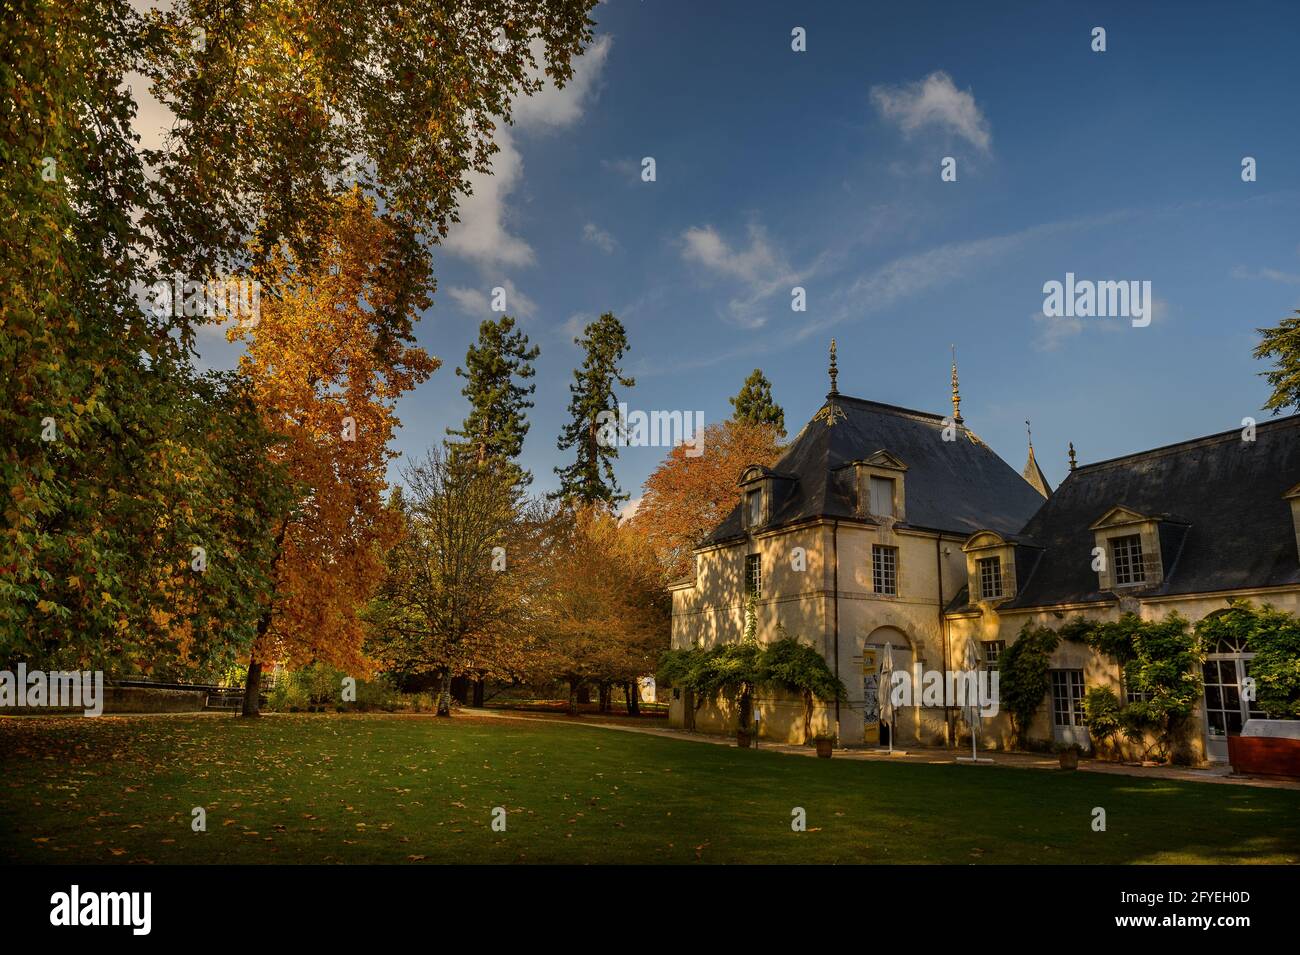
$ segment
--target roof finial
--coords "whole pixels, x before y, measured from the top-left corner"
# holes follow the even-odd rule
[[[1076,454],[1074,446],[1071,441],[1069,444],[1069,470],[1072,471],[1076,469]]]
[[[1025,421],[1027,432],[1029,449],[1032,453],[1032,432],[1029,418],[1027,419]]]
[[[960,410],[960,400],[957,364],[955,354],[955,344],[951,345],[952,353],[952,374],[951,379],[952,391],[953,421],[957,424],[962,424],[963,420]]]
[[[837,384],[836,341],[832,338],[830,344],[830,358],[829,365],[830,387],[830,395],[838,395]]]

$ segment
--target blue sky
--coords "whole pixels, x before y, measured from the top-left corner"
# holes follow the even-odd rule
[[[1064,477],[1068,440],[1084,463],[1240,426],[1267,398],[1253,331],[1300,308],[1300,62],[1293,51],[1300,15],[1293,4],[847,3],[611,1],[596,8],[596,39],[571,87],[522,104],[490,180],[480,180],[446,246],[434,254],[439,293],[419,327],[419,339],[445,366],[400,404],[399,451],[417,456],[467,413],[454,370],[475,334],[494,285],[508,288],[510,310],[541,349],[532,424],[523,457],[539,491],[552,489],[572,370],[582,356],[571,340],[584,322],[609,309],[626,324],[632,345],[626,366],[638,384],[621,396],[632,408],[701,411],[710,422],[729,415],[728,399],[755,366],[768,374],[793,434],[825,399],[827,341],[838,338],[842,393],[937,412],[948,412],[949,345],[957,344],[965,422],[1018,470],[1025,459],[1024,419],[1031,418],[1039,461],[1053,484]],[[1126,319],[1046,319],[1042,285],[1067,273],[1096,280],[1150,280],[1157,305],[1151,326],[1134,329]],[[623,490],[635,497],[664,449],[624,449],[617,470]],[[806,287],[808,311],[791,311],[790,288]],[[957,182],[941,182],[940,161],[957,159]],[[791,51],[791,29],[807,30],[807,52]],[[1258,161],[1257,182],[1240,178],[1245,155]],[[654,156],[658,180],[642,182],[639,164]],[[1090,49],[1095,26],[1106,28],[1106,53]]]

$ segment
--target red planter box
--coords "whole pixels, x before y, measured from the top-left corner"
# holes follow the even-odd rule
[[[1246,774],[1293,776],[1300,777],[1300,740],[1287,738],[1231,736],[1227,738],[1229,761],[1235,772]]]

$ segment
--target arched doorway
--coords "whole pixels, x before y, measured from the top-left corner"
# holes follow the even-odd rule
[[[1207,757],[1215,762],[1228,760],[1227,740],[1230,735],[1239,735],[1246,720],[1252,718],[1263,718],[1265,713],[1258,709],[1254,701],[1245,699],[1242,690],[1243,682],[1250,674],[1250,665],[1255,655],[1244,637],[1229,635],[1218,640],[1207,655],[1203,665]]]
[[[887,745],[889,728],[880,722],[880,672],[884,659],[886,645],[890,647],[895,671],[904,670],[911,674],[913,668],[914,656],[910,640],[901,630],[891,626],[875,628],[865,639],[862,658],[864,742],[868,744]],[[895,743],[897,745],[902,712],[896,711],[894,721]]]

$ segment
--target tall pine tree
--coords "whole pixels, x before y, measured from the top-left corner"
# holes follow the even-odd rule
[[[570,421],[563,429],[558,441],[559,450],[575,449],[577,457],[573,464],[554,470],[560,479],[560,489],[552,496],[565,500],[613,507],[628,498],[619,491],[612,466],[619,453],[615,443],[600,440],[601,428],[598,416],[603,410],[617,414],[618,402],[614,386],[634,387],[635,380],[622,374],[619,364],[629,347],[625,328],[612,313],[606,312],[585,328],[583,337],[574,341],[586,351],[583,366],[574,371],[574,381],[570,386],[571,398],[569,406]]]
[[[1295,315],[1284,319],[1276,326],[1258,329],[1263,339],[1253,352],[1257,359],[1275,358],[1275,368],[1263,373],[1273,390],[1264,407],[1276,414],[1293,407],[1300,410],[1300,309]]]
[[[760,369],[755,369],[748,377],[737,395],[729,399],[734,409],[733,418],[738,421],[754,424],[775,426],[780,437],[784,438],[785,432],[784,410],[773,401],[771,385]]]
[[[540,352],[537,346],[529,347],[529,339],[517,326],[513,317],[503,316],[498,320],[485,320],[480,324],[478,341],[468,348],[464,369],[457,367],[455,375],[467,379],[462,394],[471,402],[471,410],[460,430],[448,428],[448,434],[461,440],[449,443],[454,454],[471,456],[481,464],[497,463],[512,471],[521,485],[531,482],[531,474],[516,464],[529,428],[525,411],[534,405],[529,399],[535,390],[535,383],[523,384],[535,376],[533,364]]]

